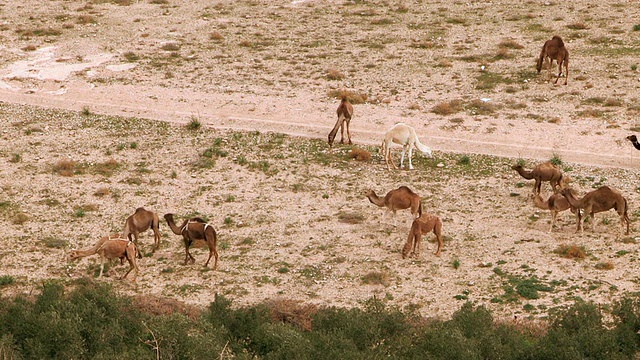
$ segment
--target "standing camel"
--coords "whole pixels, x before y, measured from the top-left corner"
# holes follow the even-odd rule
[[[132,241],[132,234],[133,236],[133,240],[137,245],[138,241],[138,235],[150,228],[154,231],[154,243],[153,252],[159,248],[160,242],[159,220],[158,216],[155,212],[147,210],[141,207],[135,210],[135,213],[128,217],[126,220],[123,232],[123,237],[127,238]]]
[[[412,159],[412,155],[413,147],[415,147],[424,154],[432,159],[433,156],[430,148],[421,143],[414,128],[404,123],[398,123],[389,129],[386,133],[381,146],[381,153],[384,154],[385,161],[389,171],[389,161],[395,170],[396,168],[395,164],[391,158],[390,147],[392,142],[402,145],[403,147],[400,164],[401,169],[402,168],[405,155],[408,149],[409,169],[413,170]]]
[[[572,213],[576,214],[576,209],[570,205],[566,198],[565,198],[560,194],[552,194],[546,201],[542,198],[540,194],[533,194],[534,205],[538,208],[544,210],[550,210],[552,219],[549,232],[552,232],[556,224],[556,220],[558,213],[565,210],[570,209]]]
[[[407,241],[404,246],[402,252],[402,257],[405,258],[411,254],[412,255],[418,257],[420,253],[421,239],[422,235],[425,235],[432,231],[435,234],[438,245],[435,254],[436,256],[440,256],[443,244],[442,233],[442,222],[440,218],[434,215],[428,213],[424,213],[418,218],[414,219],[409,234]]]
[[[552,39],[545,42],[542,48],[536,67],[538,73],[541,72],[543,62],[548,58],[549,60],[550,71],[554,60],[558,62],[559,73],[554,83],[555,85],[562,74],[562,68],[564,64],[566,74],[565,75],[565,80],[564,85],[567,85],[569,70],[568,71],[569,53],[560,37],[556,35],[552,37]]]
[[[207,223],[202,219],[197,217],[184,220],[180,226],[176,225],[172,213],[163,215],[167,222],[173,233],[177,235],[182,235],[185,248],[185,265],[189,263],[195,263],[195,258],[190,254],[189,249],[192,244],[198,240],[202,240],[207,243],[209,250],[209,256],[205,264],[206,268],[212,256],[215,256],[213,270],[217,269],[218,260],[217,243],[217,235],[213,226]]]
[[[397,210],[410,209],[414,219],[422,215],[421,197],[406,186],[400,186],[399,188],[388,192],[383,198],[377,196],[375,192],[370,189],[365,191],[364,195],[368,198],[370,202],[380,207],[386,207],[385,215],[390,212],[393,212],[394,222],[395,227],[396,218],[395,215]]]
[[[579,210],[584,208],[584,217],[581,218],[580,212],[577,213],[578,230],[583,232],[583,222],[588,214],[592,223],[592,229],[595,233],[596,222],[594,217],[594,213],[603,212],[614,208],[620,217],[621,227],[621,232],[625,232],[625,222],[626,224],[626,234],[629,235],[629,229],[628,206],[627,201],[619,191],[610,188],[605,185],[593,191],[589,192],[581,199],[575,198],[571,189],[564,189],[560,192],[567,200],[571,206]]]
[[[339,127],[341,130],[341,138],[340,143],[344,145],[344,139],[345,123],[346,125],[346,130],[348,138],[348,144],[352,144],[349,127],[351,119],[353,115],[353,107],[349,101],[346,96],[342,96],[341,101],[337,109],[337,113],[338,119],[334,127],[330,132],[328,136],[328,142],[331,148],[334,141],[336,135]]]
[[[536,181],[533,190],[534,194],[540,194],[541,186],[542,181],[549,181],[552,187],[554,193],[558,193],[560,188],[564,187],[563,176],[562,171],[550,162],[546,162],[536,165],[532,171],[525,171],[522,165],[515,165],[510,168],[517,171],[519,175],[528,180],[533,179]]]
[[[105,259],[112,260],[118,258],[120,259],[122,264],[124,257],[128,260],[130,266],[129,270],[119,279],[124,279],[131,271],[135,269],[133,282],[136,280],[139,269],[137,265],[136,258],[139,252],[135,244],[129,240],[122,238],[117,234],[113,236],[106,236],[100,239],[93,247],[86,249],[72,250],[69,255],[69,260],[76,260],[76,259],[96,254],[100,254],[101,264],[99,278],[102,277]]]

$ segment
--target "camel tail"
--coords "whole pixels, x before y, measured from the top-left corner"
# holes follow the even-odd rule
[[[540,53],[539,57],[537,61],[536,69],[538,73],[540,73],[542,68],[543,60],[544,62],[545,52],[546,54],[544,45]],[[546,43],[545,44],[546,46]]]
[[[629,234],[629,223],[628,210],[628,206],[626,198],[623,198],[624,202],[624,214],[623,216],[625,220],[626,224],[626,234]]]
[[[420,142],[420,141],[416,134],[415,136],[415,132],[414,130],[415,140],[415,145],[418,150],[429,157],[433,157],[431,149],[425,145]]]

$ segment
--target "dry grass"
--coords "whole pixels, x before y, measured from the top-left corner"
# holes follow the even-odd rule
[[[390,275],[385,272],[376,271],[372,271],[364,275],[362,279],[363,284],[372,285],[381,285],[386,287],[390,285]]]
[[[215,41],[220,41],[224,40],[224,36],[220,33],[218,31],[214,31],[210,34],[209,39]]]
[[[278,321],[287,324],[291,324],[300,329],[306,331],[312,331],[312,316],[317,313],[318,307],[313,304],[303,304],[302,301],[286,299],[275,299],[268,302],[267,305],[269,308],[271,317],[274,321]]]
[[[110,194],[111,193],[110,189],[106,187],[103,187],[96,190],[93,195],[97,197],[102,197]]]
[[[582,246],[578,246],[574,244],[570,245],[562,244],[553,252],[558,254],[565,258],[572,259],[586,259],[586,249]]]
[[[346,97],[348,101],[352,104],[364,104],[368,99],[368,95],[356,93],[351,91],[343,90],[330,90],[327,95],[332,98],[338,99],[342,99],[342,97]]]
[[[69,159],[63,159],[56,162],[56,163],[53,167],[53,171],[59,175],[69,177],[73,176],[76,172],[77,162]]]
[[[609,262],[600,262],[595,265],[595,268],[599,270],[610,270],[614,269],[614,266],[612,262],[608,261]]]
[[[432,112],[436,114],[444,116],[453,114],[458,112],[462,110],[462,106],[463,104],[461,100],[453,100],[437,104],[432,108]]]
[[[333,68],[329,68],[327,71],[327,76],[326,74],[327,79],[332,80],[340,80],[344,78],[345,77],[343,73]]]

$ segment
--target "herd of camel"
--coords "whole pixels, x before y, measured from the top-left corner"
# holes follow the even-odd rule
[[[136,259],[142,257],[137,247],[139,234],[150,229],[154,232],[154,242],[153,251],[158,250],[160,243],[159,216],[154,212],[140,207],[126,219],[122,234],[114,234],[101,238],[95,245],[88,249],[72,250],[69,254],[69,259],[74,260],[91,255],[98,254],[101,260],[100,272],[98,277],[102,277],[105,260],[120,259],[121,265],[126,258],[130,265],[129,270],[119,279],[124,279],[134,269],[134,282],[139,271]],[[177,235],[182,235],[185,248],[185,259],[184,264],[195,263],[195,259],[190,253],[189,248],[197,241],[205,241],[209,250],[209,256],[205,264],[206,268],[213,256],[214,258],[213,270],[217,269],[218,262],[217,241],[217,234],[213,226],[200,217],[186,218],[180,226],[175,223],[173,214],[170,213],[163,215],[173,233]]]
[[[545,162],[527,171],[520,165],[512,166],[524,179],[534,179],[533,196],[534,205],[539,208],[550,211],[552,218],[550,232],[555,228],[557,213],[569,209],[577,216],[577,231],[582,231],[586,215],[590,216],[593,229],[595,231],[594,214],[613,209],[619,214],[623,231],[629,232],[628,204],[626,200],[619,191],[603,186],[586,194],[580,199],[576,198],[573,190],[565,186],[562,172],[550,162]],[[101,258],[100,278],[103,273],[105,260],[120,259],[122,264],[126,258],[131,268],[120,278],[124,278],[135,269],[134,282],[139,270],[136,259],[141,257],[136,244],[140,233],[152,229],[154,236],[154,252],[160,245],[159,216],[154,212],[139,207],[126,221],[122,234],[114,234],[101,238],[92,248],[71,251],[68,257],[72,260],[96,254]],[[422,212],[421,197],[406,186],[401,186],[380,198],[371,188],[364,193],[371,203],[386,208],[386,213],[392,212],[395,216],[397,210],[410,209],[413,219],[407,240],[402,250],[402,257],[419,256],[422,236],[431,232],[435,234],[437,243],[436,256],[440,255],[443,247],[442,228],[442,221],[438,216]],[[218,265],[217,236],[214,227],[199,217],[187,219],[179,226],[174,222],[173,213],[163,216],[174,234],[182,235],[185,248],[185,265],[196,261],[188,250],[197,240],[205,241],[209,249],[209,255],[205,267],[214,256],[214,271]],[[403,146],[399,168],[404,168],[405,153],[408,157],[409,169],[413,169],[412,160],[412,152],[414,147],[428,157],[433,157],[431,149],[420,142],[414,128],[404,123],[397,123],[386,132],[379,150],[384,157],[388,171],[391,167],[398,169],[391,157],[390,146],[392,142]],[[567,86],[569,53],[560,37],[555,35],[551,40],[544,42],[536,67],[539,74],[545,61],[551,65],[555,59],[559,72],[554,84],[561,78],[563,66],[565,70],[565,84]],[[344,144],[346,129],[348,144],[352,144],[349,126],[353,113],[353,107],[344,95],[337,109],[338,120],[328,136],[328,144],[332,146],[339,128],[341,132],[340,144]],[[540,195],[541,183],[549,181],[554,192],[546,201]],[[635,135],[627,136],[636,149],[640,150],[640,144]]]
[[[549,210],[552,218],[550,232],[556,225],[556,217],[559,212],[569,209],[577,216],[577,231],[582,231],[585,219],[589,215],[594,232],[595,228],[594,214],[613,209],[619,214],[623,232],[629,234],[628,203],[619,191],[606,186],[601,187],[584,195],[581,199],[576,198],[575,191],[566,187],[561,170],[548,161],[536,166],[533,170],[527,171],[520,165],[515,165],[511,168],[526,179],[534,179],[533,196],[534,205],[540,209]],[[403,258],[410,256],[419,256],[420,250],[421,236],[433,231],[438,244],[435,254],[440,256],[443,244],[441,219],[435,215],[422,212],[421,197],[406,186],[402,186],[389,192],[383,197],[378,197],[373,190],[367,190],[364,194],[370,202],[395,214],[397,210],[410,209],[414,219],[406,242],[402,251]],[[413,146],[428,157],[432,157],[431,149],[420,142],[413,127],[403,123],[397,123],[385,133],[380,150],[383,155],[388,169],[390,164],[397,169],[390,156],[390,143],[395,143],[403,146],[400,164],[402,169],[406,151],[408,151],[409,169],[414,169],[411,162]],[[558,65],[558,73],[554,85],[563,74],[564,67],[565,84],[567,86],[569,54],[560,36],[553,36],[551,40],[545,41],[535,67],[540,74],[544,61],[551,65],[555,59]],[[349,127],[353,112],[353,107],[344,95],[337,110],[338,120],[328,136],[328,142],[331,147],[338,130],[341,129],[341,143],[344,143],[344,132],[346,127],[348,143],[352,144]],[[540,196],[541,183],[549,181],[554,192],[546,201]],[[640,151],[640,145],[635,134],[626,138]]]

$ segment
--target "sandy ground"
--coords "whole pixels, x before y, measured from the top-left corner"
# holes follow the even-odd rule
[[[2,271],[19,279],[14,291],[31,291],[42,279],[80,277],[95,258],[70,265],[62,261],[66,248],[28,246],[26,252],[9,246],[17,239],[65,239],[70,247],[88,246],[105,233],[119,230],[126,216],[142,205],[161,213],[206,214],[224,239],[219,272],[202,271],[198,266],[183,266],[179,239],[164,226],[163,248],[140,261],[144,270],[136,286],[117,285],[127,292],[175,297],[191,303],[206,304],[216,292],[228,294],[242,304],[282,296],[329,305],[354,306],[375,294],[398,306],[416,304],[428,316],[447,316],[461,304],[454,296],[490,306],[506,315],[525,311],[540,316],[576,297],[606,303],[637,289],[635,237],[617,237],[617,219],[612,210],[596,233],[575,234],[569,213],[557,234],[547,233],[549,214],[537,211],[526,198],[531,186],[508,168],[520,158],[529,166],[556,156],[581,193],[603,184],[618,188],[628,199],[633,228],[636,218],[638,153],[625,138],[638,129],[640,75],[637,71],[639,32],[633,29],[640,10],[631,2],[430,2],[253,1],[247,2],[87,2],[9,2],[0,7],[0,99],[2,103],[2,200],[5,204]],[[376,155],[370,163],[327,164],[300,160],[317,153],[339,156],[348,149],[316,149],[317,141],[287,138],[281,152],[265,151],[277,175],[242,165],[239,156],[259,164],[263,142],[273,142],[271,132],[322,140],[334,124],[339,90],[367,97],[366,103],[356,104],[351,130],[355,145],[377,147],[386,129],[400,120],[415,127],[422,141],[436,151],[436,160],[417,160],[417,170],[388,173]],[[360,193],[370,187],[380,193],[407,184],[423,196],[425,208],[443,217],[448,238],[443,257],[435,258],[426,250],[420,261],[401,260],[398,251],[408,231],[409,219],[394,229]],[[554,34],[562,35],[571,54],[568,86],[551,84],[547,69],[537,75],[534,64],[541,45]],[[535,300],[501,301],[510,275],[536,278],[557,287]],[[92,173],[63,178],[51,170],[61,158],[89,164],[103,163],[113,158],[123,165],[113,176]],[[219,137],[231,155],[219,158],[211,170],[190,166]],[[564,260],[553,252],[560,243],[586,247],[590,256],[584,261]],[[146,126],[127,125],[118,130],[105,125],[98,115],[134,117]],[[246,135],[253,142],[241,146],[231,131],[259,131],[265,138]],[[343,212],[365,216],[360,224],[345,224],[335,219]],[[383,284],[367,284],[361,279],[372,270],[384,276]],[[469,154],[474,171],[459,170],[458,157]],[[195,135],[183,127],[195,119],[206,127]],[[434,111],[441,105],[460,103],[448,116]],[[85,204],[97,208],[79,219],[74,209]],[[29,221],[16,224],[14,213],[28,212]],[[496,165],[472,154],[501,156]],[[297,157],[287,148],[313,147]],[[94,196],[100,188],[108,188],[110,196]],[[496,274],[497,265],[508,275]],[[600,269],[610,261],[613,269]]]

